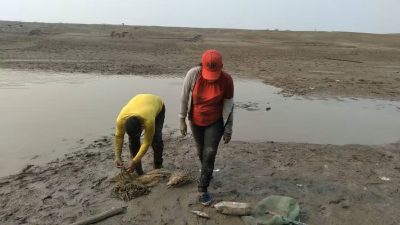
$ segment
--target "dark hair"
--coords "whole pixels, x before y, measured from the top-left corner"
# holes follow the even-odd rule
[[[139,136],[141,134],[142,130],[141,123],[139,119],[137,117],[133,116],[127,119],[125,123],[125,129],[126,133],[130,136]]]

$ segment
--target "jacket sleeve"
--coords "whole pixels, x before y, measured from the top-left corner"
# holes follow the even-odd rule
[[[227,120],[225,125],[224,132],[227,133],[232,134],[233,120],[233,115],[234,103],[233,98],[229,99],[225,99],[223,104],[224,110],[225,111],[230,113],[227,116]]]
[[[125,131],[124,126],[121,120],[119,119],[117,119],[116,124],[115,138],[114,147],[115,159],[121,159],[122,148],[124,139]]]
[[[152,121],[147,121],[144,127],[144,138],[139,150],[135,157],[133,159],[134,162],[136,163],[141,160],[148,150],[152,142],[155,131],[155,120],[150,120]]]
[[[188,104],[190,96],[189,97],[194,76],[193,74],[196,74],[196,68],[193,68],[189,70],[186,75],[183,82],[183,87],[181,93],[181,109],[179,114],[179,118],[186,118],[188,111]]]
[[[227,78],[226,83],[225,98],[223,104],[223,117],[225,121],[225,127],[224,132],[227,133],[232,134],[233,119],[234,99],[234,84],[231,76],[230,75],[225,73]]]

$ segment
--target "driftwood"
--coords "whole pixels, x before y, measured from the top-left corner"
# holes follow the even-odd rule
[[[121,213],[125,211],[126,207],[127,206],[123,206],[123,207],[114,208],[114,207],[110,210],[93,216],[83,220],[76,222],[70,225],[87,225],[95,223],[106,219],[113,216]]]

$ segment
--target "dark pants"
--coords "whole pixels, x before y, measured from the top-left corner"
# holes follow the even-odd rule
[[[161,168],[162,166],[163,160],[162,156],[163,154],[163,150],[164,146],[162,138],[162,130],[164,122],[165,116],[165,106],[163,106],[161,111],[157,116],[155,119],[155,133],[152,142],[152,146],[154,153],[154,168]],[[129,145],[130,153],[132,158],[135,157],[139,150],[141,145],[140,138],[140,136],[133,137],[129,136]],[[141,161],[139,161],[136,166],[135,171],[140,175],[144,173],[143,170]]]
[[[223,124],[223,120],[221,119],[216,122],[208,126],[197,126],[191,123],[191,128],[194,138],[196,145],[198,156],[201,162],[201,173],[199,181],[198,190],[200,192],[206,192],[211,180],[214,167],[215,158],[217,153],[218,146],[224,131]]]

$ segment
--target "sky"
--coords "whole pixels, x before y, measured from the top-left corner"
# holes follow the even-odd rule
[[[400,33],[400,0],[203,0],[199,1],[193,0],[0,0],[0,20],[4,20],[34,22],[104,24],[148,25],[186,27],[225,28],[254,29],[271,29],[305,31],[341,31],[375,33]]]

